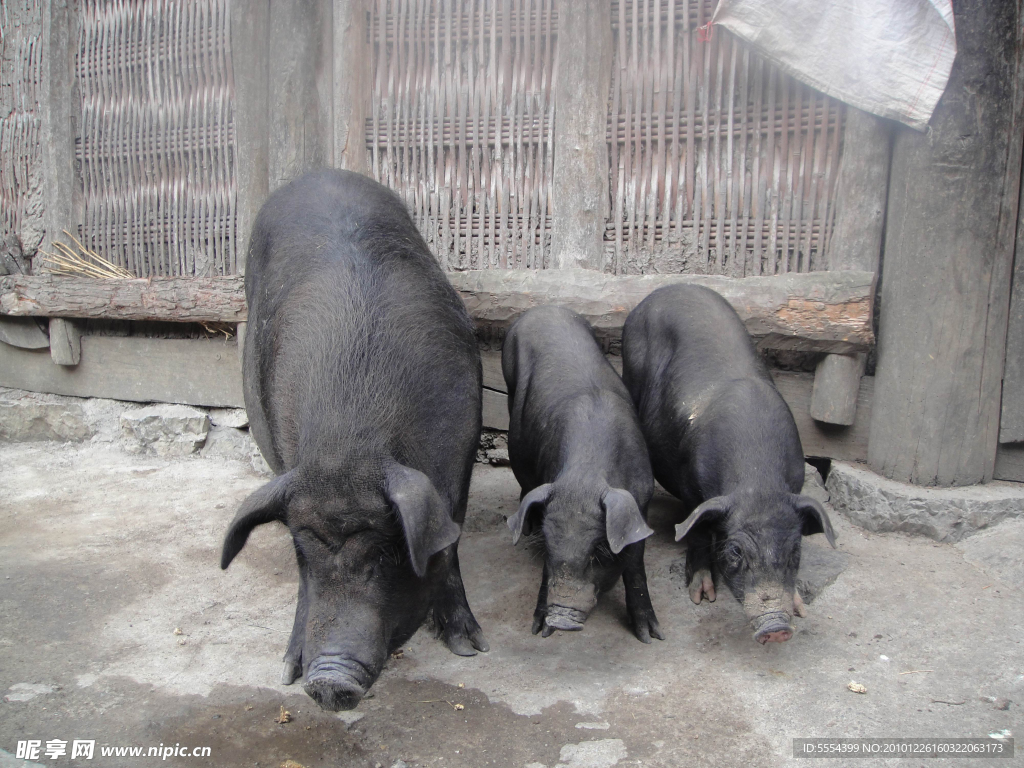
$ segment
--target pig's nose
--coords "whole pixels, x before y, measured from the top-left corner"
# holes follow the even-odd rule
[[[792,637],[793,633],[789,614],[783,611],[773,611],[754,618],[751,623],[754,629],[754,639],[762,645],[771,642],[786,642]]]
[[[354,660],[328,656],[321,656],[313,661],[307,671],[304,691],[324,709],[330,711],[349,710],[355,708],[373,681],[372,676],[368,680],[368,670]]]

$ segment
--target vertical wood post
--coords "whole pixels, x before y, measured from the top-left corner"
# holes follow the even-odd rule
[[[887,219],[877,367],[868,456],[870,466],[880,474],[899,481],[942,486],[971,484],[992,479],[996,454],[1014,236],[1020,180],[1021,127],[1021,10],[1016,0],[962,0],[954,3],[958,52],[948,85],[925,133],[899,128],[894,145]]]
[[[371,6],[368,0],[333,0],[333,165],[337,167],[366,174],[370,172],[366,143],[365,126],[369,111],[371,88],[371,49],[368,43],[367,16]]]
[[[892,139],[892,123],[851,106],[847,106],[842,163],[838,179],[835,227],[829,243],[827,258],[830,270],[855,270],[873,272],[878,270],[884,229]],[[816,370],[810,410],[811,416],[821,422],[840,425],[853,425],[856,416],[857,398],[866,360],[864,355],[845,356],[828,354],[819,364]]]
[[[557,73],[555,85],[554,168],[552,187],[552,265],[557,268],[604,269],[604,229],[609,209],[607,131],[608,101],[613,57],[610,4],[605,0],[576,0],[559,4]]]
[[[78,365],[81,359],[81,333],[75,322],[64,318],[49,318],[49,342],[51,357],[54,363],[66,366],[73,366]]]
[[[74,100],[74,62],[78,44],[75,9],[67,0],[50,0],[44,4],[42,24],[43,54],[42,92],[39,97],[42,114],[41,146],[42,190],[44,205],[43,224],[45,232],[40,248],[52,252],[53,242],[63,237],[62,230],[67,229],[77,236],[75,229],[74,203],[77,178],[75,161]]]
[[[1016,248],[1005,358],[1003,381],[999,443],[1024,443],[1024,206],[1019,206],[1016,239]]]
[[[269,194],[269,140],[268,117],[270,0],[248,0],[231,2],[231,38],[232,66],[235,85],[235,114],[234,118],[237,197],[236,202],[236,233],[238,272],[244,274],[251,227],[259,209]]]
[[[329,164],[333,153],[331,121],[333,66],[331,59],[333,17],[331,0],[270,0],[270,27],[274,34],[269,50],[269,188],[271,192],[308,171]]]

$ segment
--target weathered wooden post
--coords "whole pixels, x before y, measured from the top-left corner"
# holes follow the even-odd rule
[[[924,134],[903,127],[897,131],[893,152],[882,282],[878,361],[868,454],[870,467],[885,477],[923,485],[967,485],[992,479],[998,438],[1000,398],[1020,176],[1021,134],[1021,8],[1016,0],[966,0],[954,3],[958,52],[948,86]]]
[[[607,0],[577,0],[559,5],[557,80],[555,85],[554,170],[552,185],[552,267],[603,269],[603,233],[609,205],[608,200],[607,117],[612,59],[611,10]]]
[[[830,271],[853,270],[872,272],[878,271],[884,229],[892,135],[892,123],[848,105],[847,109],[842,166],[838,182],[836,222],[829,246],[828,260]],[[866,356],[863,352],[850,355],[826,354],[816,369],[810,409],[812,418],[829,424],[852,425],[855,419],[859,386],[865,368]]]
[[[369,172],[365,126],[369,106],[371,58],[367,42],[367,17],[370,5],[369,0],[334,0],[333,11],[333,166],[363,173]]]

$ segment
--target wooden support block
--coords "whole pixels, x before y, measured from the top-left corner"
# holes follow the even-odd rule
[[[244,358],[244,348],[245,336],[247,329],[247,322],[239,322],[236,327],[236,337],[240,364]]]
[[[485,388],[482,393],[483,427],[488,428],[508,431],[509,426],[508,395],[504,393]]]
[[[0,316],[0,342],[16,347],[26,349],[42,349],[49,347],[49,340],[47,336],[39,327],[34,317],[14,317]]]
[[[855,421],[860,380],[865,370],[866,354],[859,353],[852,355],[828,354],[820,361],[816,369],[809,412],[815,420],[830,424],[851,426]]]
[[[81,332],[73,321],[62,318],[51,318],[49,322],[49,343],[52,361],[58,365],[71,366],[77,366],[81,359]]]

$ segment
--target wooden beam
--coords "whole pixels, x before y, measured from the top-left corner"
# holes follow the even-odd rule
[[[1006,346],[1011,278],[1024,138],[1024,74],[1022,12],[1017,0],[966,1],[956,21],[957,54],[949,83],[932,116],[927,135],[901,126],[894,143],[882,281],[876,391],[871,429],[869,464],[874,472],[894,480],[929,486],[968,485],[991,480],[999,437],[999,407]]]
[[[551,251],[553,267],[560,269],[577,267],[601,270],[604,265],[603,233],[608,213],[608,169],[607,114],[613,54],[610,4],[605,0],[576,0],[559,5],[558,76],[554,86],[555,118],[553,142],[555,147],[553,176],[551,193],[553,232]]]
[[[460,293],[478,326],[503,331],[523,312],[537,305],[552,304],[567,306],[584,316],[602,337],[616,339],[629,312],[653,290],[670,284],[691,283],[709,286],[729,300],[744,321],[748,330],[764,347],[839,352],[843,353],[863,351],[872,346],[871,307],[874,274],[863,272],[821,272],[760,277],[736,278],[717,276],[675,275],[614,276],[592,271],[576,270],[478,270],[449,273],[449,279]]]
[[[239,322],[245,320],[247,314],[242,277],[123,279],[103,279],[58,277],[50,275],[22,276],[0,276],[0,315],[31,316],[186,322]]]
[[[39,392],[81,397],[95,397],[140,402],[163,402],[215,407],[244,407],[239,359],[234,340],[192,340],[133,337],[83,336],[81,362],[73,367],[54,365],[47,350],[30,351],[0,344],[0,386]]]
[[[736,279],[716,276],[639,276],[617,277],[587,270],[504,271],[478,270],[448,273],[479,327],[503,332],[521,313],[534,306],[553,303],[568,306],[585,316],[603,338],[618,338],[628,312],[656,288],[677,283],[698,283],[715,289],[732,303],[763,347],[851,353],[867,349],[872,343],[870,311],[873,275],[859,272],[813,273]],[[1,276],[0,281],[0,315],[68,317],[187,322],[243,322],[247,319],[242,277],[111,280],[41,276]]]

